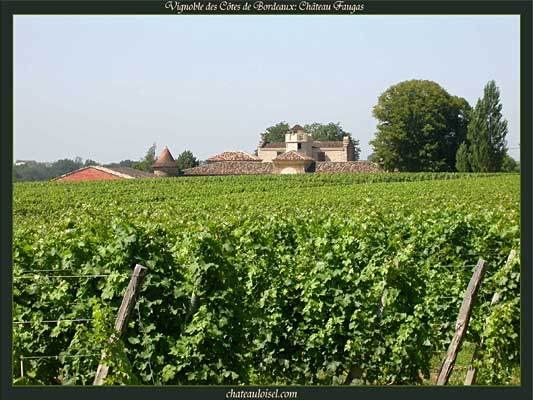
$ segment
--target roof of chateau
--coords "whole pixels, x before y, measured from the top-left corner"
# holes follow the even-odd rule
[[[313,158],[304,154],[298,152],[296,151],[292,150],[279,155],[272,161],[292,161],[313,160]]]
[[[379,173],[383,171],[374,163],[367,161],[348,161],[346,162],[316,162],[315,167],[315,173]]]
[[[220,161],[218,162],[213,162],[193,168],[186,169],[182,172],[186,176],[209,175],[253,175],[270,174],[272,171],[272,163],[266,163],[254,161]]]
[[[285,149],[286,145],[286,143],[284,142],[268,142],[266,143],[265,143],[260,147],[264,148],[283,149]]]
[[[216,155],[207,159],[208,162],[233,161],[242,161],[261,162],[261,159],[247,153],[240,151],[228,151]]]
[[[343,141],[314,141],[312,147],[319,148],[343,148],[344,144],[343,145]]]

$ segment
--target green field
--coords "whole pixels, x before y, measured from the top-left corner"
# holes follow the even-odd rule
[[[91,384],[103,349],[107,348],[111,368],[107,383],[186,385],[208,384],[293,385],[342,385],[351,366],[359,366],[363,375],[352,384],[431,384],[437,356],[446,351],[466,287],[479,257],[488,261],[489,267],[475,306],[466,340],[472,344],[484,338],[485,346],[479,366],[478,382],[484,384],[519,384],[520,264],[518,259],[506,270],[502,269],[510,249],[520,250],[520,176],[513,174],[421,174],[321,175],[292,176],[204,177],[64,183],[17,183],[13,189],[13,375],[17,384]],[[149,268],[135,312],[123,340],[111,347],[107,342],[124,292],[136,262]],[[191,294],[199,296],[199,307],[190,314]],[[492,309],[488,306],[495,291],[501,299]],[[21,356],[25,373],[21,378]]]

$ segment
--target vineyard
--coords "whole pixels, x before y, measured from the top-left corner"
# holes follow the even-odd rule
[[[488,268],[476,300],[466,338],[471,345],[484,341],[476,364],[479,384],[519,384],[520,366],[520,260],[518,256],[504,269],[510,249],[520,250],[520,176],[512,174],[417,174],[329,175],[312,174],[295,176],[206,177],[60,183],[15,183],[13,197],[13,376],[15,384],[58,385],[91,385],[103,351],[110,369],[105,384],[188,385],[342,385],[353,368],[361,371],[351,385],[427,384],[436,358],[444,355],[454,332],[458,310],[478,259],[487,260]],[[136,263],[149,268],[123,339],[109,343],[115,318]],[[494,293],[498,293],[498,303],[490,305]]]

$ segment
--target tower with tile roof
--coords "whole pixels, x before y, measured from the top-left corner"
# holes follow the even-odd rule
[[[179,171],[176,162],[167,147],[165,147],[153,165],[151,166],[154,172],[154,175],[161,177],[173,177],[179,175]]]

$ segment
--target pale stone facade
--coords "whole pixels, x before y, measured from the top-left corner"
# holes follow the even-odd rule
[[[310,172],[314,169],[315,162],[311,156],[295,150],[291,150],[275,158],[272,163],[273,164],[272,173],[277,174],[296,174]]]
[[[349,136],[345,136],[342,141],[316,141],[306,134],[301,126],[296,125],[291,131],[285,135],[285,142],[262,143],[257,150],[257,156],[264,162],[273,162],[275,158],[289,151],[295,151],[311,158],[316,161],[323,161],[340,162],[355,161],[355,149],[354,144]]]

